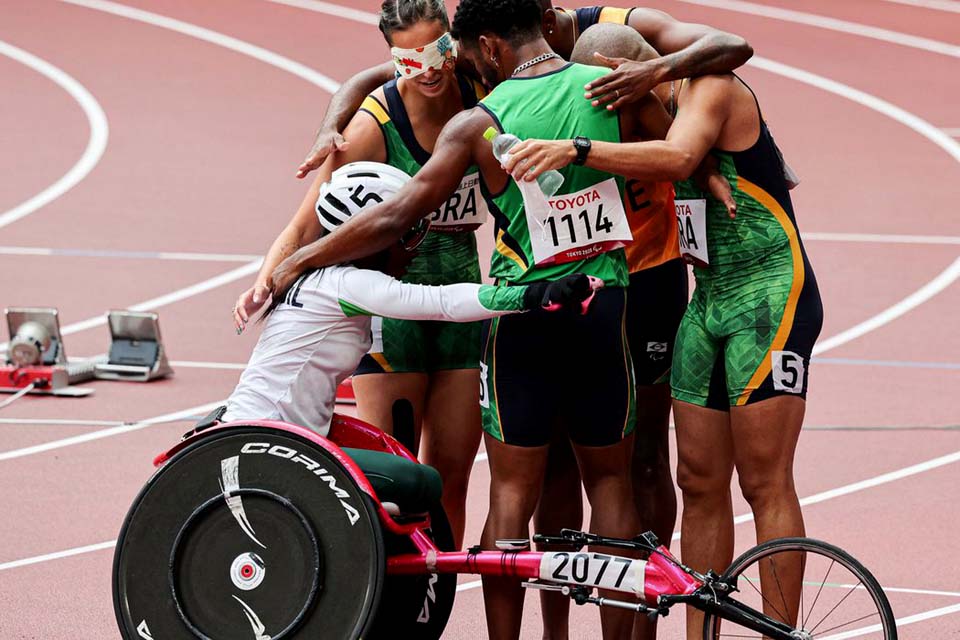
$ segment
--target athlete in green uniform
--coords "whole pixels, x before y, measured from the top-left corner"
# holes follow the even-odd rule
[[[671,377],[678,446],[678,480],[684,499],[681,548],[684,562],[698,570],[724,566],[733,559],[733,534],[730,487],[733,468],[737,469],[740,486],[755,515],[757,541],[804,534],[804,524],[793,481],[793,458],[803,419],[810,355],[822,323],[822,307],[816,282],[797,230],[783,159],[761,115],[759,105],[751,90],[735,75],[701,77],[675,86],[676,118],[665,141],[618,145],[596,144],[587,164],[602,170],[618,170],[640,179],[676,179],[676,203],[682,253],[694,264],[697,286],[679,330]],[[766,613],[795,625],[802,569],[799,558],[795,567],[780,566],[776,577],[761,568]],[[737,206],[736,217],[686,178],[708,152],[718,159],[721,172],[732,185]],[[535,162],[538,171],[526,173],[532,179],[541,171],[564,166],[572,158],[565,141],[529,141],[515,147],[512,162]],[[687,639],[700,638],[702,614],[689,609]]]
[[[385,162],[413,176],[427,162],[441,129],[451,117],[476,104],[479,85],[454,73],[455,46],[448,32],[449,24],[443,0],[388,0],[383,6],[380,25],[396,59],[395,69],[403,75],[371,93],[344,132],[351,145],[329,159],[302,204],[300,210],[269,251],[254,287],[242,295],[236,306],[243,322],[266,298],[267,279],[276,265],[296,249],[320,237],[320,227],[313,209],[320,186],[338,166],[357,160]],[[481,436],[478,372],[481,343],[479,323],[456,323],[375,318],[372,328],[374,346],[361,362],[354,382],[360,418],[391,433],[393,401],[402,398],[411,401],[422,461],[438,469],[445,485],[443,501],[458,546],[463,538],[468,481]],[[474,230],[487,216],[476,167],[467,167],[458,177],[457,184],[443,194],[444,200],[430,213],[431,229],[402,280],[409,283],[435,285],[481,281]],[[370,193],[355,193],[355,203],[377,202]]]
[[[498,538],[527,538],[529,521],[537,502],[550,436],[555,429],[566,428],[572,440],[593,510],[591,528],[604,535],[635,536],[638,527],[628,473],[634,412],[632,370],[623,334],[624,289],[628,274],[620,242],[629,238],[618,179],[610,173],[577,166],[564,169],[565,183],[549,203],[535,185],[514,183],[502,169],[483,133],[503,128],[521,137],[591,135],[615,144],[623,132],[651,139],[663,134],[668,118],[656,99],[642,101],[618,114],[595,109],[582,98],[582,85],[605,71],[563,63],[550,49],[540,33],[540,0],[461,0],[452,29],[466,55],[494,90],[481,105],[453,118],[440,135],[432,157],[391,202],[368,209],[341,227],[336,238],[322,239],[294,253],[273,272],[275,289],[284,291],[302,270],[357,258],[388,246],[425,212],[437,208],[471,165],[479,166],[488,205],[495,220],[496,248],[491,271],[501,282],[518,283],[551,280],[570,273],[586,273],[606,282],[587,316],[529,314],[522,323],[499,322],[489,325],[481,375],[486,385],[484,400],[485,441],[492,476],[489,514],[481,542],[490,549]],[[485,579],[484,591],[489,634],[494,639],[519,637],[523,594],[517,579]],[[630,612],[602,610],[604,637],[626,637],[633,623]]]

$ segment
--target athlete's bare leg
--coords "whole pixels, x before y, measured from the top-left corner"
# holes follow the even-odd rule
[[[674,481],[672,477],[669,450],[669,420],[671,408],[671,392],[669,384],[641,385],[637,387],[637,425],[635,431],[635,443],[632,464],[632,476],[635,499],[642,526],[656,534],[661,543],[669,547],[676,523],[677,505]]]
[[[591,506],[591,532],[601,535],[622,538],[631,538],[639,533],[640,525],[636,510],[628,471],[633,451],[633,435],[614,445],[603,447],[589,447],[574,445],[574,449],[579,465],[585,491]],[[604,640],[629,638],[632,632],[635,614],[629,611],[612,608],[601,608],[601,623]],[[620,595],[609,592],[608,596],[616,597]]]
[[[673,404],[676,429],[678,456],[677,480],[683,495],[683,506],[681,524],[681,558],[684,563],[699,571],[713,570],[722,571],[732,562],[734,536],[732,502],[730,487],[734,462],[733,444],[729,413],[674,400]],[[702,636],[703,614],[692,607],[686,607],[686,640],[700,640]]]
[[[396,400],[405,399],[411,402],[413,408],[416,443],[418,445],[426,395],[429,382],[428,376],[423,373],[379,373],[354,376],[352,382],[357,401],[357,408],[360,419],[393,435],[393,405]]]
[[[479,373],[477,369],[457,369],[431,372],[424,411],[420,444],[420,461],[439,470],[443,483],[442,503],[451,525],[457,549],[462,547],[465,526],[466,502],[469,479],[480,442],[481,426]]]
[[[556,535],[564,528],[579,529],[582,525],[583,517],[582,486],[576,458],[571,444],[566,434],[557,432],[551,442],[541,495],[534,517],[534,527],[537,533]],[[569,640],[569,620],[570,598],[559,593],[547,591],[540,591],[540,605],[543,623],[543,640]],[[539,551],[556,550],[552,545],[537,545]]]
[[[484,433],[484,439],[491,475],[490,501],[488,514],[481,541],[483,549],[495,549],[496,539],[519,538],[530,538],[528,525],[536,506],[543,479],[548,447],[522,447],[505,444]],[[519,638],[522,615],[524,591],[517,579],[510,578],[483,576],[484,602],[489,640],[515,640]]]
[[[800,505],[794,484],[793,469],[794,456],[805,412],[805,400],[795,396],[779,396],[750,405],[731,409],[731,420],[734,458],[741,489],[755,517],[757,543],[780,537],[804,536],[805,530]],[[799,604],[802,575],[802,559],[798,554],[793,565],[780,559],[774,570],[767,562],[760,565],[762,589],[767,601],[764,605],[764,612],[776,618],[790,617],[784,622],[795,623]]]

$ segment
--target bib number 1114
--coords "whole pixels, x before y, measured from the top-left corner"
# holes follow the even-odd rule
[[[554,247],[559,247],[561,243],[556,224],[566,225],[571,243],[575,244],[579,242],[577,231],[582,230],[583,238],[588,241],[594,240],[594,234],[609,234],[614,224],[603,213],[603,203],[598,206],[595,216],[591,222],[590,210],[584,209],[577,214],[568,213],[558,217],[547,217],[546,224],[551,234],[552,243]]]

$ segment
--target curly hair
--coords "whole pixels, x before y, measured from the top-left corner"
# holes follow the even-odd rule
[[[379,27],[388,43],[392,44],[391,36],[393,32],[405,29],[421,21],[438,21],[445,29],[449,30],[449,20],[443,0],[382,0],[379,21]]]
[[[454,38],[460,41],[476,41],[482,33],[491,33],[500,37],[515,45],[526,42],[540,34],[542,18],[542,9],[540,0],[461,0],[454,17],[453,28],[451,32]]]

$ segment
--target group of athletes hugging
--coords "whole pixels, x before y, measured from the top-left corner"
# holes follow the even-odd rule
[[[582,525],[581,484],[592,506],[590,530],[606,536],[630,537],[647,528],[669,544],[677,511],[668,453],[668,417],[673,406],[683,504],[681,550],[684,563],[698,570],[726,567],[733,558],[732,471],[753,511],[758,541],[805,534],[791,468],[803,418],[811,351],[823,319],[817,284],[802,245],[788,191],[795,184],[751,91],[733,72],[753,54],[744,39],[701,25],[682,23],[657,10],[598,7],[564,10],[545,0],[461,0],[451,28],[443,0],[384,0],[379,22],[394,61],[360,73],[337,93],[299,177],[320,169],[300,208],[272,245],[254,285],[238,297],[233,313],[238,332],[273,298],[259,343],[227,407],[225,419],[277,418],[326,432],[339,382],[352,373],[360,418],[391,432],[394,400],[412,402],[421,461],[437,468],[444,482],[443,506],[462,545],[468,480],[483,431],[491,476],[489,509],[480,545],[493,549],[496,539],[527,538],[530,518],[541,533]],[[489,637],[518,638],[524,597],[519,582],[506,578],[483,578]],[[656,631],[645,617],[614,609],[602,609],[603,638],[652,638]],[[569,598],[543,593],[544,638],[567,638]],[[492,285],[482,285],[474,230],[493,216]],[[522,139],[499,161],[491,151],[490,128]],[[535,179],[553,169],[566,178],[557,195],[545,196]],[[700,637],[699,612],[688,607],[688,638]],[[693,262],[696,288],[689,297],[687,262]],[[799,592],[800,574],[778,579]],[[425,216],[433,223],[425,234],[414,229]],[[589,312],[577,313],[591,295]]]

